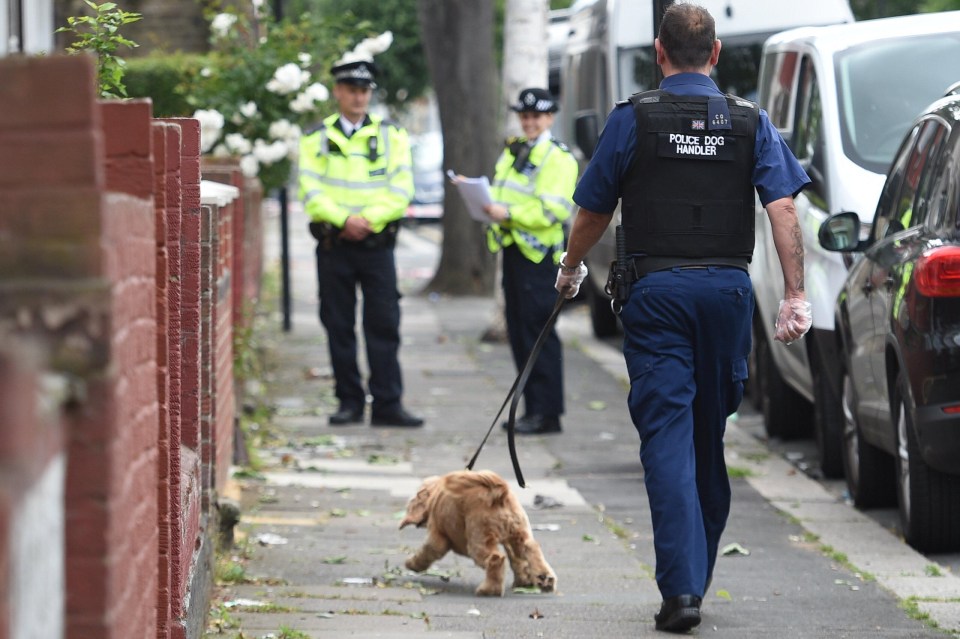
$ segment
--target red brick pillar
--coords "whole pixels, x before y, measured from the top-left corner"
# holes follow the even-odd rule
[[[175,118],[163,121],[176,125],[180,132],[177,201],[167,195],[168,249],[171,287],[168,291],[170,336],[178,335],[176,350],[170,345],[171,391],[171,484],[170,613],[169,638],[176,639],[197,635],[205,621],[212,557],[211,541],[204,533],[208,516],[204,506],[201,456],[201,268],[200,141],[199,123],[195,119]]]
[[[63,418],[68,450],[64,496],[65,505],[66,639],[123,639],[153,635],[156,628],[157,568],[157,402],[155,273],[155,226],[150,159],[149,106],[135,103],[111,114],[104,130],[94,98],[93,68],[88,57],[14,58],[0,61],[0,86],[16,89],[0,92],[0,305],[0,335],[20,343],[31,339],[42,346],[45,368],[70,376],[73,400],[64,407]]]

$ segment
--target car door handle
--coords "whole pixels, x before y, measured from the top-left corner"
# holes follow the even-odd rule
[[[870,280],[866,280],[861,289],[865,295],[869,295],[874,288],[873,284]]]
[[[884,283],[885,287],[889,290],[893,288],[896,283],[896,281],[893,275],[889,275],[885,278]]]

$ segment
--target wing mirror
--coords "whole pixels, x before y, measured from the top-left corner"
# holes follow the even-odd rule
[[[588,161],[593,156],[599,137],[599,119],[597,113],[591,110],[587,110],[576,113],[574,123],[575,143]]]
[[[842,212],[830,216],[821,224],[818,234],[819,243],[825,250],[837,252],[858,252],[863,250],[865,243],[860,240],[861,226],[859,216],[853,212]]]

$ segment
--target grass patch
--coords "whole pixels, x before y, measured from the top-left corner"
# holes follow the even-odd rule
[[[925,567],[924,571],[927,576],[934,577],[943,577],[944,575],[942,571],[938,565],[934,564],[929,564]]]
[[[735,479],[743,479],[755,476],[755,472],[748,468],[731,465],[727,465],[727,473],[730,478]]]

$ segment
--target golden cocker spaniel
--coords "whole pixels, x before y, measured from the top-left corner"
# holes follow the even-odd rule
[[[400,529],[411,524],[428,529],[428,537],[423,546],[405,562],[406,568],[420,573],[451,551],[472,558],[476,564],[486,570],[486,578],[476,590],[476,595],[503,596],[505,559],[509,561],[514,574],[514,587],[537,587],[546,592],[556,591],[557,577],[543,556],[540,546],[533,536],[527,515],[505,480],[493,471],[455,471],[442,476],[428,477],[407,504],[406,515],[400,524]]]

